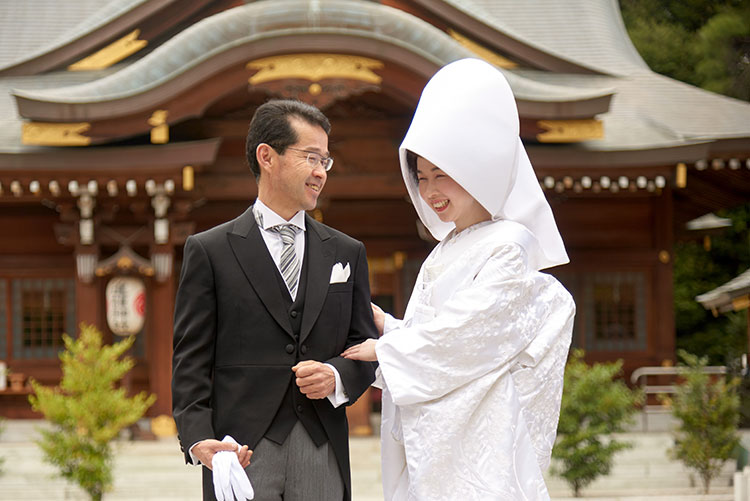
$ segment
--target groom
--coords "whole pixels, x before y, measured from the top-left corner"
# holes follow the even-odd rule
[[[310,218],[304,211],[314,209],[333,162],[328,150],[329,121],[317,108],[294,100],[271,100],[258,108],[251,122],[246,145],[247,158],[258,184],[258,200],[238,218],[187,239],[175,309],[172,394],[174,415],[183,452],[188,463],[203,464],[203,500],[214,500],[211,466],[214,453],[235,447],[219,441],[227,434],[244,446],[236,452],[255,489],[255,500],[316,501],[351,499],[347,422],[344,404],[353,404],[375,378],[373,364],[343,359],[338,355],[348,347],[377,336],[371,311],[367,263],[363,244]]]

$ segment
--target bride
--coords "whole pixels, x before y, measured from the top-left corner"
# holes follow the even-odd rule
[[[451,63],[437,72],[425,87],[412,122],[400,149],[402,174],[413,203],[422,222],[439,242],[423,264],[403,320],[397,320],[372,306],[382,337],[348,348],[342,355],[349,359],[379,361],[379,381],[384,391],[381,434],[383,487],[386,500],[549,500],[542,473],[548,464],[556,433],[562,389],[563,373],[571,337],[575,307],[571,296],[554,277],[538,271],[569,262],[550,207],[545,199],[519,136],[519,119],[511,89],[502,74],[488,63],[471,58]]]

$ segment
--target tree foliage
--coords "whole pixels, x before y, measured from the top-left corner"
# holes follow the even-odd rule
[[[728,365],[741,354],[747,352],[747,311],[741,311],[715,317],[695,300],[695,296],[709,291],[725,283],[750,268],[750,203],[736,208],[717,212],[719,216],[731,219],[732,226],[711,237],[711,249],[706,251],[702,243],[693,241],[679,242],[675,245],[674,285],[675,324],[677,336],[677,348],[702,356],[708,356],[709,365]]]
[[[614,456],[617,452],[630,447],[629,443],[616,440],[612,435],[625,431],[625,427],[632,419],[637,404],[643,401],[642,392],[630,390],[618,376],[622,368],[622,361],[608,363],[588,365],[583,361],[584,351],[577,349],[572,352],[564,373],[564,385],[558,431],[558,439],[551,456],[555,461],[551,472],[561,477],[569,484],[577,498],[581,490],[600,476],[608,474],[611,470]]]
[[[63,376],[59,387],[46,387],[33,380],[31,382],[34,392],[29,399],[34,410],[41,412],[53,425],[53,430],[41,430],[42,438],[38,443],[44,454],[46,461],[58,467],[62,476],[76,483],[89,494],[92,500],[100,500],[105,492],[112,488],[112,454],[111,443],[122,429],[136,422],[154,402],[156,396],[143,393],[128,398],[125,388],[116,386],[134,365],[132,358],[123,356],[133,343],[135,338],[131,337],[112,345],[103,345],[101,334],[95,327],[82,325],[80,336],[75,340],[64,334],[65,351],[60,354]]]
[[[750,4],[745,0],[619,0],[623,16],[631,39],[646,63],[655,71],[709,90],[745,100],[750,100]]]
[[[702,370],[707,364],[707,357],[698,357],[681,350],[680,355],[688,369],[683,383],[679,385],[672,400],[673,414],[680,423],[675,435],[675,445],[670,451],[674,458],[679,459],[689,468],[696,470],[701,478],[705,494],[709,493],[710,481],[720,473],[722,465],[733,457],[739,441],[738,429],[740,401],[737,389],[739,382],[738,378],[730,378],[728,383],[723,377],[713,378]]]

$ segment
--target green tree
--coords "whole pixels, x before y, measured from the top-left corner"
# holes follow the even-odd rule
[[[59,387],[46,387],[33,380],[31,382],[34,392],[29,399],[34,410],[41,412],[54,426],[52,430],[41,430],[42,438],[37,442],[44,454],[46,461],[58,467],[63,477],[76,483],[94,500],[101,500],[104,493],[112,488],[112,442],[122,429],[136,422],[154,402],[155,396],[143,392],[131,398],[127,396],[125,389],[116,385],[135,364],[131,358],[123,356],[133,343],[135,338],[131,337],[112,345],[102,345],[101,333],[94,327],[82,324],[79,338],[75,340],[63,335],[66,350],[60,354],[63,376]]]
[[[564,376],[564,385],[558,431],[558,439],[552,452],[552,457],[555,461],[552,468],[553,474],[560,476],[570,485],[576,497],[580,495],[581,490],[597,478],[610,473],[615,453],[632,446],[628,443],[617,440],[611,435],[625,431],[625,426],[631,421],[637,405],[643,400],[642,392],[630,390],[618,377],[622,368],[622,361],[608,363],[588,365],[583,361],[584,351],[579,349],[573,351],[567,364]]]
[[[750,268],[750,204],[717,212],[719,216],[729,218],[733,223],[720,234],[711,237],[711,249],[707,251],[701,243],[693,241],[679,242],[675,245],[674,276],[674,295],[676,338],[677,348],[702,356],[708,356],[709,365],[729,365],[741,354],[747,352],[747,315],[745,311],[735,312],[716,317],[695,300],[695,296],[709,291],[725,283]]]
[[[702,370],[707,364],[707,357],[699,357],[680,350],[680,356],[687,367],[684,383],[680,384],[672,401],[673,415],[679,420],[680,424],[675,434],[675,445],[670,451],[673,457],[680,460],[688,467],[697,471],[702,481],[705,495],[709,492],[711,480],[719,474],[722,466],[726,461],[734,457],[734,452],[739,442],[738,429],[740,400],[737,391],[739,380],[731,377],[728,382],[723,378],[712,378]]]
[[[646,63],[655,71],[688,83],[744,100],[750,100],[750,6],[746,0],[620,0],[621,11],[631,39]]]

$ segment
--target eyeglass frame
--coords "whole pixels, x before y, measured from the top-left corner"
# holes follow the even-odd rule
[[[316,168],[320,164],[326,172],[330,171],[335,160],[330,156],[325,157],[319,153],[312,151],[287,146],[286,149],[291,150],[302,152],[307,154],[306,161],[311,168]],[[319,160],[314,162],[310,160],[312,156],[319,157]]]

